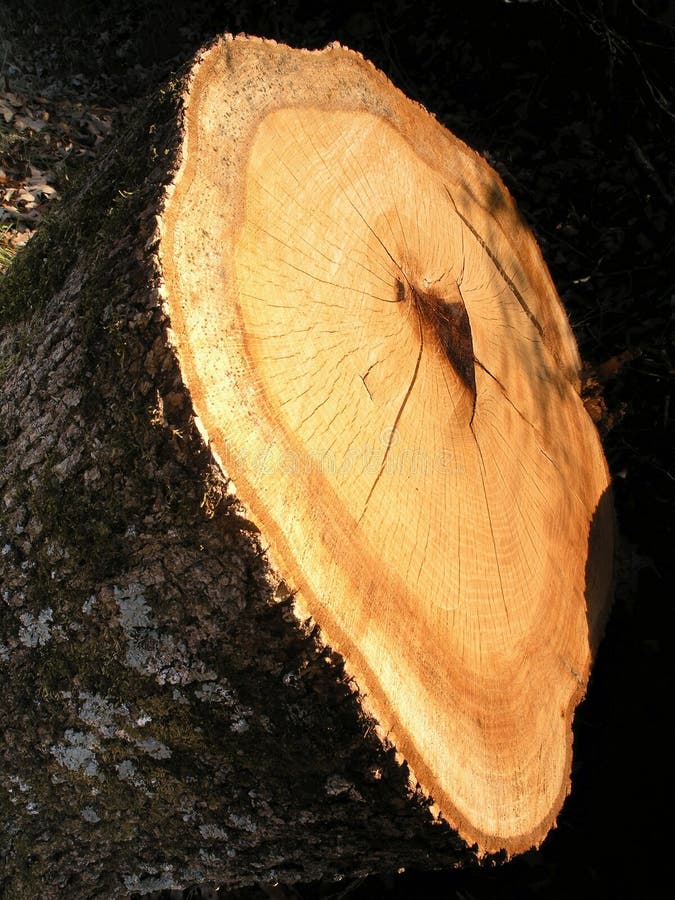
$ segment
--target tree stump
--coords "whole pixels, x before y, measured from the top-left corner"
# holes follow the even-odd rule
[[[610,601],[613,521],[608,474],[598,437],[579,397],[579,359],[574,337],[536,243],[495,172],[359,55],[335,45],[312,53],[252,38],[224,37],[202,52],[186,74],[167,87],[18,258],[0,289],[2,308],[2,528],[3,608],[0,653],[6,688],[2,718],[6,889],[27,896],[107,890],[110,896],[193,882],[295,880],[417,866],[454,865],[503,850],[508,856],[542,843],[569,792],[573,712],[583,696]]]

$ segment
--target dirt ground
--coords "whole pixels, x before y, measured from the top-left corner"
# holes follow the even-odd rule
[[[542,898],[658,897],[654,884],[667,865],[667,834],[660,822],[669,816],[672,762],[667,736],[673,708],[672,649],[675,557],[672,381],[675,298],[675,103],[675,4],[669,0],[511,0],[413,3],[408,0],[364,4],[343,0],[337,13],[300,0],[264,4],[111,0],[106,4],[76,0],[5,0],[0,8],[0,275],[82,170],[123,127],[132,107],[191,55],[205,39],[221,31],[254,33],[298,46],[319,47],[335,39],[364,53],[410,96],[422,102],[445,125],[486,156],[503,177],[538,238],[573,325],[587,369],[586,402],[601,431],[613,479],[621,542],[616,600],[586,700],[576,715],[574,788],[555,829],[541,847],[504,866],[473,871],[376,875],[362,881],[239,890],[165,892],[162,897],[299,898]]]

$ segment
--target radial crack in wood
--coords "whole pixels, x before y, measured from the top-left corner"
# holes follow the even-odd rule
[[[194,69],[188,96],[183,158],[163,216],[161,251],[176,349],[197,411],[215,455],[270,547],[271,560],[298,595],[298,615],[311,615],[358,683],[363,700],[442,816],[482,852],[526,850],[546,837],[569,790],[573,715],[587,683],[591,660],[610,603],[612,515],[607,468],[596,432],[579,399],[577,346],[539,250],[494,171],[359,56],[335,45],[313,54],[254,39],[225,39],[206,51]]]

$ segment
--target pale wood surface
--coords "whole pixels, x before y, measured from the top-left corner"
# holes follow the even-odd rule
[[[606,615],[611,581],[612,521],[607,470],[599,441],[578,397],[579,359],[574,339],[538,248],[494,171],[359,56],[336,46],[314,54],[252,39],[222,40],[204,54],[191,80],[183,161],[161,222],[166,301],[181,365],[207,440],[269,547],[271,560],[297,595],[298,615],[316,619],[327,642],[342,653],[369,709],[446,820],[483,851],[520,852],[545,838],[569,789],[572,717],[588,681],[592,652]]]

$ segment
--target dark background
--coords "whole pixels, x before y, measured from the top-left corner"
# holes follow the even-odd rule
[[[342,0],[335,11],[309,2],[162,3],[157,0],[53,3],[10,0],[0,6],[0,77],[8,88],[27,85],[47,97],[111,110],[119,132],[129,109],[189,57],[205,39],[223,30],[268,36],[295,46],[320,47],[335,39],[365,54],[411,97],[419,101],[497,168],[536,234],[573,325],[587,369],[586,399],[601,431],[613,479],[620,535],[617,597],[587,696],[576,717],[573,789],[556,828],[541,847],[501,867],[455,872],[379,874],[363,881],[252,889],[218,892],[220,897],[383,898],[634,898],[662,896],[656,880],[668,876],[672,809],[672,639],[675,557],[672,382],[675,287],[675,167],[675,3],[670,0],[575,0],[358,3]],[[74,159],[60,173],[64,182],[73,177]],[[0,165],[17,165],[17,148]],[[185,896],[207,896],[196,888]]]

